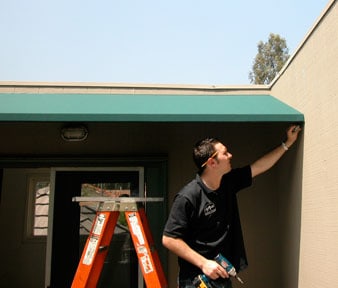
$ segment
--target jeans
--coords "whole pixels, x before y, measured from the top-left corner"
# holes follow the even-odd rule
[[[220,278],[216,280],[210,280],[212,287],[213,288],[232,288],[232,284],[230,278],[225,279],[221,278]],[[193,279],[178,279],[178,288],[196,288],[193,283]]]

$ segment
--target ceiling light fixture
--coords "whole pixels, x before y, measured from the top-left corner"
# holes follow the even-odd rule
[[[84,141],[88,136],[88,130],[84,125],[81,125],[77,126],[67,126],[61,129],[61,136],[63,140],[71,142],[76,141]]]

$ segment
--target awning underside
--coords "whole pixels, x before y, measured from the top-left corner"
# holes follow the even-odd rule
[[[0,94],[0,121],[38,121],[61,122],[304,122],[303,114],[270,95],[168,95],[94,94],[9,94]]]

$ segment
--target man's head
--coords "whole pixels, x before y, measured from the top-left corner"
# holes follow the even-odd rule
[[[219,164],[214,168],[224,173],[230,172],[231,168],[230,160],[232,156],[228,151],[226,147],[216,138],[206,138],[197,142],[194,147],[193,152],[193,159],[201,175],[208,165]]]

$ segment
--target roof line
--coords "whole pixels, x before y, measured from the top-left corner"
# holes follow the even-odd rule
[[[141,88],[149,89],[147,88],[168,89],[195,89],[200,90],[235,89],[266,89],[268,85],[253,85],[249,84],[245,85],[219,85],[187,84],[166,84],[144,83],[125,83],[93,82],[36,82],[14,81],[0,81],[0,87],[14,87],[12,86],[21,87],[53,87],[57,88],[61,87],[88,88],[137,88]]]
[[[188,91],[211,92],[248,91],[268,91],[269,89],[268,85],[204,85],[182,84],[157,84],[135,83],[108,83],[86,82],[28,82],[6,81],[0,81],[0,94],[2,90],[7,90],[5,93],[10,89],[16,90],[17,89],[35,89],[33,88],[42,89],[44,88],[49,89],[68,89],[66,88],[75,89],[102,89],[131,90],[135,92],[139,90],[139,91],[152,89],[153,90],[166,90],[171,91],[175,90],[180,91]]]

